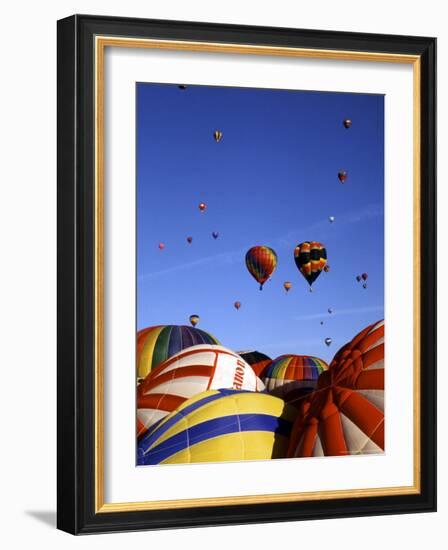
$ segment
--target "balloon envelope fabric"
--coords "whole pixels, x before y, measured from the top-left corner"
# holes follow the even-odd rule
[[[263,373],[263,381],[268,392],[273,395],[283,398],[287,403],[295,403],[316,388],[319,375],[326,370],[328,370],[328,366],[326,362],[316,357],[297,355],[283,355],[273,360],[268,366]]]
[[[198,345],[186,349],[178,353],[154,369],[137,388],[137,401],[138,435],[140,435],[153,424],[171,412],[186,400],[194,395],[210,389],[228,388],[233,389],[242,389],[252,391],[264,391],[264,384],[255,374],[252,368],[237,354],[221,346],[213,345]]]
[[[142,465],[257,460],[285,457],[292,423],[296,415],[295,409],[287,405],[280,399],[266,394],[235,390],[221,389],[204,392],[186,401],[178,408],[147,432],[138,444],[137,455],[137,464]]]
[[[265,368],[271,363],[272,359],[263,353],[254,350],[250,351],[237,352],[252,368],[257,376],[261,376]]]
[[[288,456],[293,457],[318,456],[342,456],[350,454],[363,454],[382,453],[384,449],[384,320],[367,327],[337,353],[328,370],[319,377],[317,390],[302,403],[297,420],[292,431]]]
[[[151,370],[159,364],[180,351],[191,346],[202,344],[219,344],[219,341],[212,335],[200,329],[182,325],[166,325],[149,327],[141,330],[137,333],[137,377],[140,379],[146,377]]]

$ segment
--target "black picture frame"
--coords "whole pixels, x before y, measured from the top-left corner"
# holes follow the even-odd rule
[[[72,534],[238,524],[436,511],[436,168],[436,38],[260,27],[78,15],[58,21],[58,158],[58,384],[57,416],[58,420],[57,527]],[[94,322],[95,296],[94,265],[95,255],[94,236],[95,226],[94,61],[93,48],[96,35],[269,46],[384,53],[419,56],[421,74],[420,109],[420,182],[421,250],[425,252],[420,271],[420,355],[424,368],[421,372],[420,443],[420,492],[415,494],[305,501],[226,505],[171,509],[104,512],[95,511],[95,431]]]

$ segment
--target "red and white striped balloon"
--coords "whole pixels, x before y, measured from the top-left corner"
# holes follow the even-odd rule
[[[162,363],[152,371],[148,375],[139,385],[137,389],[137,415],[138,425],[137,430],[139,435],[175,409],[187,399],[201,392],[212,389],[234,389],[247,390],[255,392],[264,390],[264,385],[251,368],[239,355],[222,346],[205,344],[190,347],[183,350]]]

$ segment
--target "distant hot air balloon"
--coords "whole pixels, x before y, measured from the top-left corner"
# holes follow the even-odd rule
[[[204,212],[206,209],[206,204],[202,202],[201,202],[198,207],[201,212]]]
[[[163,250],[165,248],[165,244],[161,242],[161,243],[158,244],[158,248],[161,250]]]
[[[330,314],[334,313],[333,312],[332,308],[328,308],[328,313]]]
[[[312,289],[311,285],[318,277],[327,264],[327,254],[324,245],[315,241],[306,241],[296,246],[294,250],[294,258],[297,267],[310,286],[310,292]]]
[[[364,289],[367,289],[367,284],[365,283],[362,285]]]
[[[288,457],[339,456],[382,453],[384,449],[384,320],[367,327],[337,352],[329,368],[319,378],[316,392],[303,404],[291,434]]]
[[[324,272],[328,273],[330,270],[331,269],[329,265],[328,264],[324,266]]]
[[[266,460],[285,457],[292,423],[297,415],[296,408],[285,404],[283,400],[261,392],[246,391],[227,389],[218,389],[199,393],[185,401],[140,438],[137,449],[137,465],[168,464],[254,460]]]
[[[348,175],[347,171],[343,170],[338,172],[338,177],[341,183],[344,183],[346,180],[348,176]]]
[[[277,255],[274,250],[266,246],[255,246],[248,250],[245,258],[247,269],[260,285],[260,290],[262,290],[264,284],[271,276],[277,265]]]
[[[196,314],[192,314],[191,316],[190,314],[189,320],[192,326],[195,327],[198,323],[200,319],[200,317]]]
[[[239,301],[235,301],[234,304],[235,309],[239,310],[241,306],[241,302]]]
[[[219,345],[219,341],[212,335],[200,329],[184,325],[162,325],[148,327],[138,331],[137,336],[136,354],[137,370],[137,375],[138,379],[145,378],[155,367],[175,354],[186,348],[200,344]]]
[[[251,351],[243,351],[238,353],[252,368],[257,376],[261,377],[264,371],[267,366],[271,362],[271,358],[265,354],[255,350]]]
[[[187,237],[187,241],[190,245],[192,242],[193,238],[190,236]]]
[[[362,278],[361,275],[357,275],[356,278],[357,282],[360,282]]]
[[[327,346],[330,346],[332,342],[332,339],[328,337],[327,336],[324,341]]]
[[[320,321],[320,324],[323,325],[325,323],[322,321]]]
[[[329,218],[328,218],[331,224],[332,223],[335,221],[335,217],[333,216],[329,216]]]
[[[351,124],[352,126],[352,121],[349,119],[345,119],[343,122],[343,124],[346,129],[350,128]]]
[[[140,422],[139,435],[175,409],[192,396],[208,389],[229,388],[256,392],[264,390],[264,386],[260,379],[256,376],[251,366],[244,361],[239,355],[224,347],[215,345],[196,345],[182,350],[157,366],[148,375],[137,387],[137,417]]]
[[[287,293],[291,288],[292,286],[292,283],[288,281],[285,281],[283,285]]]
[[[362,279],[362,280],[366,281],[368,278],[368,274],[366,273],[364,273],[361,275]]]
[[[214,130],[213,136],[216,142],[220,142],[222,138],[223,135],[221,131],[217,130],[215,132]]]
[[[187,88],[187,86],[185,85],[179,85],[178,88],[182,90],[186,90]]]
[[[219,233],[215,231],[215,232],[212,233],[212,237],[216,240],[218,238],[219,234]]]

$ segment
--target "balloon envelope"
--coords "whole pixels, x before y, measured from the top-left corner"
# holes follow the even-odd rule
[[[346,180],[348,176],[348,173],[345,171],[339,171],[338,176],[339,179],[341,183],[344,183]]]
[[[182,325],[165,325],[149,327],[141,330],[137,333],[137,347],[136,351],[137,367],[137,374],[138,378],[145,378],[156,366],[185,348],[200,344],[219,344],[219,341],[212,335],[200,329]]]
[[[205,211],[206,208],[206,204],[202,202],[201,202],[198,207],[201,212]]]
[[[343,124],[346,129],[350,128],[351,124],[352,126],[352,121],[349,119],[345,119],[343,122]]]
[[[246,265],[248,270],[258,283],[260,283],[260,290],[262,289],[263,285],[270,277],[274,271],[277,265],[277,254],[273,249],[266,246],[255,246],[248,250],[245,257]]]
[[[292,286],[292,283],[288,281],[285,281],[283,285],[287,293],[291,288]]]
[[[306,395],[313,391],[316,387],[318,378],[321,373],[329,368],[326,362],[316,357],[297,355],[283,355],[273,360],[268,366],[263,373],[262,379],[268,392],[273,395],[283,398],[288,403],[295,404]]]
[[[291,426],[296,415],[295,408],[285,405],[283,400],[266,394],[225,389],[219,389],[200,393],[186,401],[147,432],[138,442],[137,465],[162,464],[171,464],[252,460],[262,460],[285,457]]]
[[[200,319],[200,317],[196,314],[192,314],[194,315],[190,315],[189,320],[192,326],[195,327],[198,323]]]
[[[213,135],[216,142],[220,142],[222,138],[222,132],[218,130],[214,131]]]
[[[324,245],[315,241],[306,241],[296,246],[294,252],[294,259],[297,267],[310,286],[318,277],[327,263],[327,254]]]
[[[190,235],[188,238],[187,236],[187,241],[190,245],[191,244],[193,239]]]
[[[365,454],[380,453],[384,451],[384,320],[365,328],[350,342],[338,351],[330,365],[329,370],[322,374],[319,379],[316,392],[312,394],[307,402],[303,402],[291,436],[288,456],[293,457],[318,456],[345,456],[349,454]]]
[[[332,339],[328,337],[324,340],[324,341],[327,346],[330,346],[332,342]]]
[[[262,377],[264,370],[271,361],[271,358],[265,354],[255,350],[251,351],[243,351],[238,353],[252,368],[257,376]]]
[[[166,360],[148,374],[144,381],[139,384],[137,390],[137,417],[139,421],[140,435],[157,422],[195,394],[211,389],[225,388],[246,390],[255,392],[264,390],[264,386],[251,367],[237,354],[221,346],[213,345],[197,345],[185,349]]]

